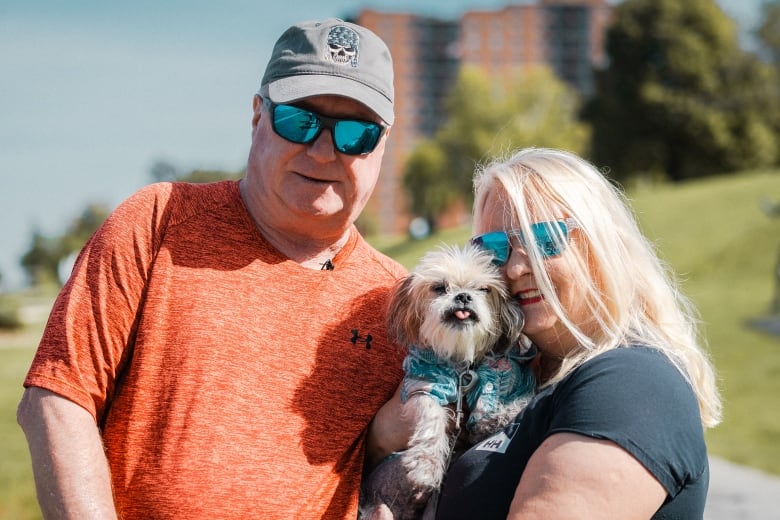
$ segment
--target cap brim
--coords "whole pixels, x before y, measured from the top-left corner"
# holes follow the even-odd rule
[[[312,74],[310,75],[298,75],[279,79],[268,84],[268,97],[275,103],[290,103],[307,97],[319,95],[334,95],[347,97],[356,100],[370,109],[389,125],[393,124],[394,120],[393,105],[386,97],[367,86],[359,82],[338,76]]]

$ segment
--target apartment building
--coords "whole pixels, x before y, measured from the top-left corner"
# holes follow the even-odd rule
[[[395,101],[396,119],[385,154],[382,172],[375,191],[366,209],[364,220],[377,231],[384,233],[397,233],[406,231],[413,216],[409,214],[401,181],[405,160],[420,138],[432,136],[444,118],[443,99],[456,78],[461,65],[477,66],[497,81],[506,81],[523,69],[542,64],[549,66],[559,77],[587,96],[593,90],[593,68],[605,65],[604,36],[611,14],[611,9],[606,0],[537,0],[536,3],[510,4],[499,10],[474,10],[465,12],[458,20],[446,20],[399,12],[361,11],[353,20],[371,29],[385,40],[393,54],[395,73]],[[454,212],[438,225],[443,226],[458,224],[467,216],[468,210]]]

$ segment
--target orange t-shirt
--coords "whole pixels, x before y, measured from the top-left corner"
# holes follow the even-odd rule
[[[371,418],[400,383],[403,352],[387,340],[383,309],[390,286],[404,273],[403,267],[371,248],[353,227],[349,242],[333,260],[334,270],[310,270],[284,257],[262,238],[246,210],[235,180],[204,185],[156,184],[140,190],[117,209],[84,248],[70,278],[56,302],[25,384],[49,389],[81,405],[95,416],[103,435],[118,511],[122,518],[302,518],[355,518],[366,431]]]

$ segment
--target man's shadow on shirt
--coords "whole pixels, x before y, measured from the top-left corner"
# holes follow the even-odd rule
[[[398,346],[388,342],[385,311],[390,288],[373,290],[353,300],[347,313],[340,322],[326,331],[317,341],[316,361],[311,372],[297,389],[293,397],[293,410],[304,418],[305,425],[301,441],[303,450],[309,462],[314,465],[335,463],[335,471],[341,473],[348,464],[359,464],[363,456],[362,445],[369,424],[374,414],[393,394],[402,377],[401,364],[403,353]],[[337,495],[350,496],[356,483],[342,481]]]

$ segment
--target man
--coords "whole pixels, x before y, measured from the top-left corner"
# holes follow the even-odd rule
[[[180,183],[148,185],[119,206],[85,247],[56,302],[28,376],[17,416],[29,442],[40,505],[46,518],[355,518],[366,443],[372,463],[396,448],[406,432],[393,431],[393,402],[383,408],[369,434],[370,421],[399,385],[402,353],[387,341],[382,307],[389,288],[404,272],[401,266],[369,247],[353,225],[375,187],[393,113],[392,63],[388,49],[376,35],[357,25],[332,19],[290,27],[277,41],[254,103],[252,142],[244,179],[198,186]]]

